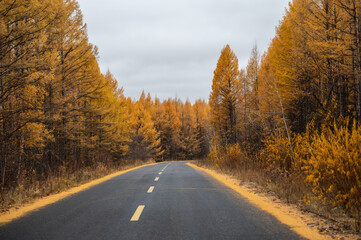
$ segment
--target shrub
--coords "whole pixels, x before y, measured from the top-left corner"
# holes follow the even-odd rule
[[[244,155],[239,145],[240,144],[233,144],[226,147],[226,151],[224,155],[224,160],[223,160],[226,166],[233,168],[237,166],[237,165],[241,165],[242,160],[244,159]]]
[[[313,134],[312,141],[308,142],[309,158],[305,160],[303,169],[307,176],[306,181],[311,184],[313,192],[317,198],[336,206],[342,206],[346,211],[356,213],[360,218],[361,200],[361,153],[360,149],[361,143],[361,130],[354,121],[351,127],[347,120],[346,123],[339,127],[335,124],[331,127],[323,127],[320,133]]]
[[[227,146],[223,146],[218,142],[216,137],[213,137],[211,141],[209,157],[211,159],[212,163],[218,167],[234,168],[239,166],[242,165],[244,159],[246,159],[241,148],[238,143],[229,145]]]
[[[213,137],[211,140],[210,146],[210,150],[209,157],[213,164],[217,166],[218,168],[222,163],[222,158],[221,153],[222,155],[222,150],[221,145],[220,145],[218,140],[217,137]]]
[[[274,174],[289,174],[293,168],[292,161],[292,155],[290,150],[289,141],[283,131],[278,131],[267,139],[265,141],[265,146],[261,153],[260,157],[263,161],[263,167],[266,172]]]

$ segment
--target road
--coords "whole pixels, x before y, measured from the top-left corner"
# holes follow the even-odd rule
[[[231,189],[204,173],[189,166],[184,162],[172,162],[152,165],[137,169],[119,176],[40,209],[12,222],[0,227],[0,240],[6,240],[17,239],[21,240],[32,239],[36,240],[47,239],[74,239],[78,240],[87,239],[208,239],[278,239],[303,239],[269,214],[257,208]]]

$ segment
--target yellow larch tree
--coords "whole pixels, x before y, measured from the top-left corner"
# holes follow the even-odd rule
[[[187,100],[182,107],[182,110],[180,118],[181,123],[181,127],[180,136],[182,143],[180,152],[182,153],[180,157],[182,159],[193,159],[197,154],[200,150],[200,144],[197,138],[196,133],[196,125],[195,116],[192,108],[192,104]]]
[[[217,137],[221,140],[221,144],[225,146],[236,143],[237,139],[237,119],[236,110],[239,88],[238,90],[239,82],[239,78],[238,59],[228,44],[222,50],[214,74],[212,85],[212,91],[209,98],[210,112],[210,121]]]
[[[209,105],[203,100],[197,99],[199,100],[196,100],[192,107],[193,109],[195,121],[196,135],[196,142],[198,145],[195,150],[195,156],[196,158],[200,158],[206,156],[209,152],[209,144],[211,136],[211,127],[209,121]]]
[[[133,105],[132,110],[132,115],[131,122],[132,128],[131,137],[131,141],[129,145],[130,151],[128,155],[130,158],[144,160],[149,159],[153,159],[158,160],[163,153],[161,148],[160,135],[155,127],[150,110],[151,104],[150,99],[145,97],[144,90],[139,100]]]
[[[27,1],[27,5],[22,1],[10,1],[6,0],[0,2],[0,125],[0,161],[1,189],[20,183],[24,175],[22,169],[34,169],[34,162],[41,162],[41,156],[40,152],[44,152],[45,143],[52,140],[52,134],[47,130],[42,113],[45,92],[44,83],[53,79],[53,73],[54,53],[48,49],[48,33],[54,27],[55,7],[51,1]]]

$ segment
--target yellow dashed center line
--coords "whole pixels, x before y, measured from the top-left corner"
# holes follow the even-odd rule
[[[139,205],[135,212],[130,220],[131,221],[138,221],[141,215],[143,210],[144,210],[145,206],[146,205]]]
[[[148,193],[152,193],[154,189],[154,186],[150,186],[150,187],[147,192]]]
[[[163,171],[167,168],[170,163],[169,163],[160,171]]]
[[[145,207],[145,205],[139,205],[135,212],[134,213],[131,219],[129,220],[132,221],[138,221]],[[148,193],[152,193],[155,187],[154,186],[150,186],[147,192]],[[169,163],[157,174],[161,175],[166,168],[167,168],[170,163]],[[157,177],[153,180],[156,181],[160,180],[159,179],[159,177]]]

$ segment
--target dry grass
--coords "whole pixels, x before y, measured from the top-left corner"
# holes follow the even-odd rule
[[[43,181],[32,181],[32,183],[22,182],[19,183],[18,187],[14,188],[2,193],[0,204],[0,213],[5,212],[12,208],[18,208],[23,205],[34,201],[37,199],[61,192],[71,188],[88,182],[115,172],[154,162],[153,160],[144,161],[134,160],[125,162],[121,165],[106,165],[102,163],[98,163],[94,168],[86,168],[75,173],[69,174],[64,170],[60,169],[56,176],[49,177]]]

